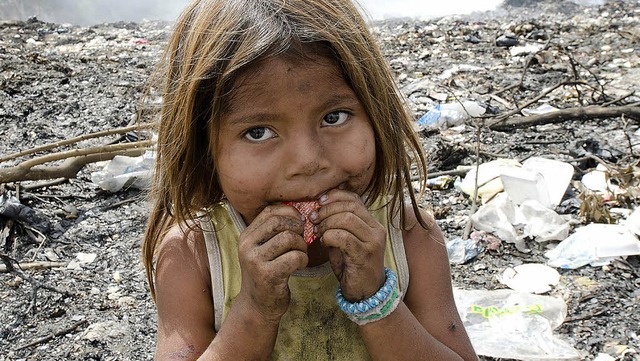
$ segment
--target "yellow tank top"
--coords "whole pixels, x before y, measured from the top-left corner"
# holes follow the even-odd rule
[[[293,274],[289,281],[291,296],[289,308],[282,318],[271,360],[371,360],[355,323],[351,322],[341,311],[335,301],[335,290],[339,284],[328,263],[316,267],[303,269]],[[246,227],[240,215],[225,201],[210,208],[201,220],[208,254],[210,268],[216,332],[219,330],[240,290],[241,284],[241,275],[238,257],[238,243],[239,235]],[[387,238],[384,265],[396,271],[401,291],[405,295],[409,277],[401,230],[397,226],[397,217],[390,223],[388,215],[388,208],[380,203],[372,206],[370,210],[376,219],[387,228]]]

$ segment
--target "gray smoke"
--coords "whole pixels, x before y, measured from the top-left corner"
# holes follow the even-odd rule
[[[174,20],[190,0],[0,0],[0,19],[9,20],[24,20],[34,16],[41,20],[59,23],[69,23],[79,25],[92,25],[105,22],[154,20]]]

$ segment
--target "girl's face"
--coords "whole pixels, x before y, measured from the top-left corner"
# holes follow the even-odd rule
[[[218,146],[215,156],[218,177],[225,196],[248,224],[268,205],[285,201],[312,200],[331,189],[342,185],[348,190],[361,194],[365,191],[373,176],[375,165],[375,139],[369,118],[354,92],[342,77],[338,67],[326,58],[315,61],[292,61],[283,56],[266,60],[239,78],[234,87],[228,110],[221,118]]]

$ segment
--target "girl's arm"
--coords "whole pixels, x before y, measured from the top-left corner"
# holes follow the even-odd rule
[[[218,360],[247,359],[258,360],[271,353],[277,330],[277,324],[267,322],[247,308],[233,306],[219,334],[214,331],[214,319],[208,259],[203,234],[198,231],[187,230],[183,232],[175,225],[163,241],[159,250],[156,271],[156,300],[158,312],[158,330],[155,360]]]
[[[441,232],[432,217],[423,212],[422,217],[434,226],[426,230],[417,222],[414,212],[410,207],[406,207],[407,218],[403,235],[410,276],[409,286],[405,297],[396,310],[384,319],[361,326],[360,329],[372,358],[378,360],[478,360],[456,308],[452,292],[448,256]]]
[[[397,308],[385,318],[362,325],[360,329],[370,355],[375,360],[477,360],[476,356],[458,315],[451,288],[448,257],[442,236],[433,219],[424,214],[424,218],[434,225],[426,229],[420,226],[412,209],[407,207],[403,235],[410,276],[407,293]],[[367,298],[376,293],[384,282],[384,254],[386,234],[385,228],[373,218],[358,195],[349,191],[334,189],[319,199],[321,207],[316,215],[311,215],[322,243],[329,248],[329,254],[332,267],[339,280],[343,297],[350,302]]]
[[[156,269],[156,301],[158,312],[158,331],[156,353],[156,360],[267,360],[272,352],[277,334],[280,318],[287,308],[289,299],[288,278],[292,272],[305,266],[308,260],[305,253],[306,245],[302,237],[303,223],[298,213],[293,207],[281,205],[267,208],[241,235],[239,249],[243,280],[243,286],[218,333],[214,332],[214,315],[208,259],[204,237],[201,231],[174,226],[163,240],[159,248]]]

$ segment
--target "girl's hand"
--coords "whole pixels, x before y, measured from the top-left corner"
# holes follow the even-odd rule
[[[339,189],[333,189],[319,199],[320,207],[315,218],[312,213],[312,220],[316,225],[317,236],[321,239],[322,244],[329,247],[329,259],[333,270],[340,282],[343,294],[346,299],[352,302],[370,297],[378,291],[385,281],[384,268],[384,256],[386,237],[386,229],[371,215],[358,194]]]
[[[307,246],[302,236],[303,230],[303,222],[299,213],[292,207],[285,205],[272,205],[265,208],[239,236],[239,258],[242,275],[242,287],[237,301],[242,302],[242,307],[247,307],[258,312],[268,321],[279,322],[280,318],[287,310],[290,299],[290,292],[288,286],[289,277],[293,272],[306,266],[308,262]]]

